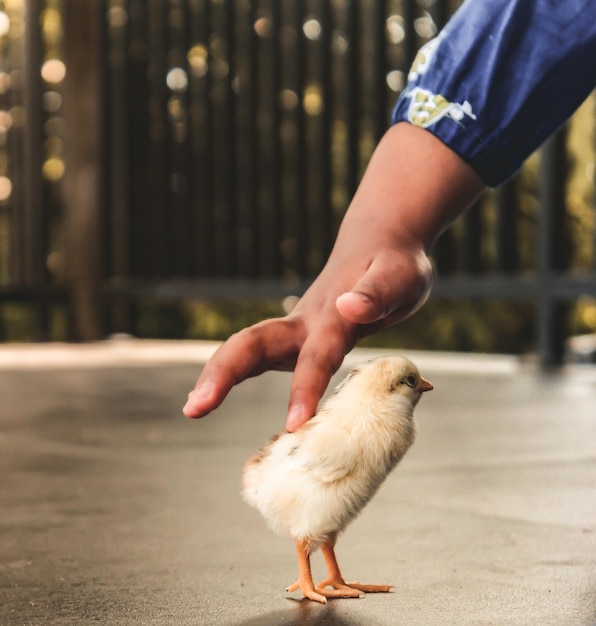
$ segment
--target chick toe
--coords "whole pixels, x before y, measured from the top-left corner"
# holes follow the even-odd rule
[[[305,598],[325,604],[327,602],[326,595],[322,593],[318,593],[313,587],[311,588],[302,588],[301,590]]]
[[[300,589],[300,590],[305,598],[323,603],[326,603],[327,598],[359,598],[364,597],[365,594],[358,590],[345,585],[330,589],[319,586],[294,584],[287,589],[288,593]]]
[[[391,592],[395,590],[394,586],[390,585],[386,585],[364,584],[357,582],[346,583],[347,586],[358,590],[364,593],[387,593]]]
[[[327,597],[341,597],[345,598],[356,597],[364,597],[363,590],[354,587],[340,580],[327,579],[315,586],[318,592],[331,594]],[[332,590],[327,589],[327,587],[332,587]]]

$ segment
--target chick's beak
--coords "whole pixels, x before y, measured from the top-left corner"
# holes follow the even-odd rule
[[[433,389],[434,388],[432,384],[428,381],[425,379],[421,377],[417,389],[421,392],[425,392]]]

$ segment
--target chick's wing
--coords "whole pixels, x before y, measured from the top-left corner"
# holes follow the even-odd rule
[[[351,472],[357,463],[360,452],[356,442],[348,429],[333,423],[311,421],[300,430],[304,429],[301,439],[295,450],[295,461],[299,463],[303,471],[308,472],[312,478],[323,483],[330,483],[341,480]]]

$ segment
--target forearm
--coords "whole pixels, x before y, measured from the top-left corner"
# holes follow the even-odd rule
[[[379,243],[420,246],[427,255],[439,235],[468,207],[484,188],[483,182],[470,166],[429,132],[406,123],[399,123],[389,129],[377,148],[344,219],[338,237],[336,248],[341,247],[345,238],[365,246],[367,241],[373,249],[378,249]]]

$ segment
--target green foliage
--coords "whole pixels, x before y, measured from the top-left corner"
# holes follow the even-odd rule
[[[368,347],[415,350],[434,350],[522,354],[532,351],[534,346],[534,306],[526,302],[467,300],[456,301],[443,298],[432,298],[416,315],[395,326],[361,340],[358,345]],[[133,315],[133,334],[142,338],[222,340],[241,329],[265,319],[284,315],[282,302],[278,300],[254,301],[188,302],[162,302],[146,300],[136,306]],[[0,339],[4,341],[23,342],[36,340],[34,310],[28,305],[5,304],[0,307]],[[568,335],[596,333],[596,299],[585,297],[569,309]],[[52,306],[49,315],[50,340],[67,341],[67,314],[64,306]]]
[[[359,345],[370,347],[511,353],[525,352],[531,349],[533,340],[533,313],[531,305],[497,301],[453,301],[445,299],[433,299],[413,317],[394,327],[362,340]],[[272,300],[259,303],[244,301],[173,303],[165,305],[157,302],[145,302],[138,310],[136,335],[143,337],[176,338],[222,340],[238,330],[267,318],[280,316],[284,314],[281,302]]]
[[[222,340],[242,328],[266,318],[283,315],[283,309],[280,301],[264,301],[260,302],[231,300],[217,302],[200,302],[194,301],[165,303],[157,301],[144,301],[136,307],[136,318],[134,334],[142,338],[195,339]]]
[[[0,305],[0,341],[13,342],[28,342],[38,340],[35,313],[33,306],[26,304],[5,303]],[[69,338],[66,306],[57,304],[50,306],[48,313],[48,335],[45,339],[56,341],[65,341]]]
[[[533,307],[527,303],[516,303],[494,300],[490,301],[464,300],[457,301],[436,298],[431,300],[417,313],[407,320],[374,336],[364,339],[360,345],[374,347],[386,347],[410,349],[457,351],[471,352],[522,353],[532,350],[533,340]]]

